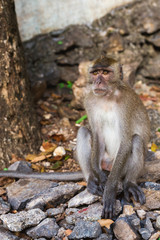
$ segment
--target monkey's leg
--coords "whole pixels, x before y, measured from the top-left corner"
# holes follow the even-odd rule
[[[76,155],[82,171],[86,181],[87,181],[87,188],[90,193],[102,196],[102,192],[100,188],[100,185],[98,180],[94,175],[93,171],[91,167],[91,134],[90,130],[86,127],[81,127],[78,131],[77,138]]]
[[[144,144],[142,139],[139,135],[135,135],[133,136],[132,145],[132,152],[128,159],[128,160],[125,167],[125,177],[123,185],[124,185],[124,195],[128,202],[129,200],[130,202],[130,195],[132,195],[135,201],[139,201],[141,204],[142,206],[145,202],[145,196],[141,188],[137,185],[136,181],[140,174],[144,166],[144,155],[145,151]]]

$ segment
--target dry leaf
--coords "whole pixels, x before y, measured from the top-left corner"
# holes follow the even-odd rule
[[[151,147],[151,151],[156,152],[156,151],[158,148],[158,146],[154,143],[152,143]]]
[[[87,186],[87,183],[83,181],[81,182],[76,183],[80,185],[83,186]]]
[[[65,138],[63,134],[55,134],[51,136],[51,138],[58,142],[64,142],[65,140]]]
[[[0,196],[1,196],[6,193],[6,190],[4,188],[0,188]]]
[[[113,222],[114,224],[114,221],[110,219],[102,219],[98,220],[98,221],[102,228],[103,227],[105,226],[107,229],[110,229],[110,226]]]
[[[65,232],[65,235],[68,236],[72,233],[72,230],[71,229],[67,229]]]
[[[47,142],[43,142],[42,144],[42,148],[43,146],[44,150],[48,150],[52,148],[56,148],[58,146],[56,144],[52,143],[51,144],[48,140]]]

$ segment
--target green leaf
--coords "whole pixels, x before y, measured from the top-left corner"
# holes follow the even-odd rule
[[[62,162],[61,161],[57,161],[52,167],[52,169],[56,170],[57,169],[61,167],[62,166]]]
[[[158,128],[158,132],[160,132],[160,128]],[[160,240],[160,238],[158,239]]]
[[[58,41],[57,43],[60,45],[64,44],[63,43],[63,41]]]
[[[68,155],[67,155],[65,156],[65,160],[67,160],[71,157]]]
[[[8,171],[8,168],[5,168],[2,170],[7,171]]]
[[[67,88],[72,88],[73,83],[71,81],[67,81]]]
[[[65,87],[65,84],[64,83],[60,83],[58,84],[61,89]]]
[[[76,121],[76,124],[78,124],[82,122],[83,120],[87,119],[87,115],[83,115],[81,118]]]

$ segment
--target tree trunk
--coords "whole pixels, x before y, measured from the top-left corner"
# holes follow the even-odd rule
[[[37,123],[36,114],[33,105],[32,99],[30,93],[30,88],[26,73],[23,50],[19,35],[18,28],[15,11],[14,2],[13,0],[0,0],[0,169],[1,169],[9,165],[9,162],[13,154],[17,156],[22,157],[27,153],[36,151],[39,146],[40,142],[40,134],[39,129]]]

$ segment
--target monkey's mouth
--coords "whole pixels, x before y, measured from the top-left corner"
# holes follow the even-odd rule
[[[106,89],[104,89],[100,88],[102,89],[98,88],[96,89],[94,89],[94,94],[99,95],[104,95],[106,93]]]

